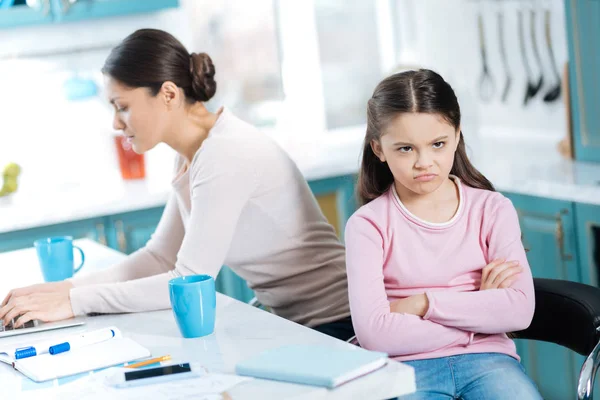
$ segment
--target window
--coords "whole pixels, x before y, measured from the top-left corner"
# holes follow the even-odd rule
[[[366,105],[376,85],[382,79],[382,74],[376,1],[315,0],[316,25],[322,81],[326,123],[328,129],[366,123]]]
[[[194,11],[197,18],[191,19],[197,27],[193,48],[196,52],[204,51],[210,55],[216,67],[217,94],[212,104],[225,104],[233,109],[238,116],[258,126],[274,125],[280,111],[283,95],[280,61],[280,56],[276,16],[276,5],[274,0],[258,0],[249,2],[245,0],[224,0],[216,2],[204,2]]]

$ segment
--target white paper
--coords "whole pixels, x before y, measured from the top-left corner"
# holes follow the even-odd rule
[[[45,354],[20,360],[15,363],[16,369],[36,381],[44,381],[73,375],[84,372],[96,370],[151,356],[150,351],[131,339],[115,337],[113,339],[56,355]]]
[[[106,377],[113,373],[115,369],[111,368],[90,376],[56,388],[37,391],[30,393],[32,399],[36,398],[68,400],[95,399],[101,400],[142,399],[151,399],[158,398],[168,400],[185,400],[189,399],[200,400],[218,400],[223,399],[222,393],[243,382],[253,380],[250,378],[227,374],[209,373],[200,377],[186,379],[129,388],[115,388],[106,384]]]

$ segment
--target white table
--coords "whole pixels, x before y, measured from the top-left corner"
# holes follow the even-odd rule
[[[211,372],[233,373],[235,364],[241,360],[267,349],[287,344],[317,344],[350,349],[351,345],[223,295],[217,294],[217,316],[215,333],[203,338],[185,339],[180,335],[171,310],[134,314],[107,315],[87,318],[86,330],[114,325],[122,331],[124,336],[129,337],[146,347],[156,356],[170,354],[175,362],[198,361]],[[258,379],[243,383],[231,389],[228,394],[234,399],[361,399],[385,399],[414,391],[414,382],[408,385],[398,378],[408,366],[392,361],[386,367],[371,374],[342,386],[334,390]],[[0,253],[0,295],[2,299],[10,288],[23,286],[43,281],[34,249],[26,249],[7,253]],[[50,387],[55,387],[68,383],[68,378],[37,384],[22,375],[4,363],[0,363],[0,392],[2,398],[17,398],[24,393],[31,395],[33,391]],[[75,241],[85,251],[87,264],[80,273],[86,273],[109,266],[125,257],[120,253],[89,240]],[[0,346],[25,338],[36,340],[43,335],[52,334],[48,332],[0,339]]]

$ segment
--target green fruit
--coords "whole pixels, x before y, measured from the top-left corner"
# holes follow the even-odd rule
[[[18,164],[14,163],[10,163],[5,166],[5,167],[3,171],[3,176],[8,177],[17,178],[21,171],[21,167]]]
[[[18,187],[17,180],[14,178],[5,177],[3,185],[1,191],[7,193],[14,193],[17,189]]]

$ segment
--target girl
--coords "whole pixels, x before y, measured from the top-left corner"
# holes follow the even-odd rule
[[[346,254],[351,314],[358,341],[367,349],[383,351],[415,368],[417,392],[406,399],[540,399],[537,389],[521,367],[514,343],[505,333],[526,328],[532,320],[534,309],[533,281],[521,240],[517,214],[510,201],[495,191],[491,183],[471,165],[466,155],[458,101],[450,85],[432,70],[418,70],[391,75],[378,85],[368,103],[368,122],[357,194],[364,205],[349,220],[346,227]]]
[[[129,256],[123,263],[107,270],[57,283],[37,285],[12,291],[3,301],[0,316],[6,323],[19,315],[18,326],[32,319],[52,321],[90,313],[138,312],[170,308],[168,280],[181,275],[208,274],[215,277],[223,264],[229,266],[248,282],[260,302],[281,316],[345,340],[353,335],[348,303],[344,251],[331,225],[327,223],[306,182],[294,163],[279,146],[252,126],[240,120],[227,108],[211,114],[204,105],[216,92],[215,69],[209,55],[189,53],[179,41],[164,31],[145,29],[134,32],[111,52],[103,68],[109,100],[114,107],[114,128],[123,132],[138,153],[144,153],[163,141],[178,153],[170,198],[155,233],[145,247]]]

